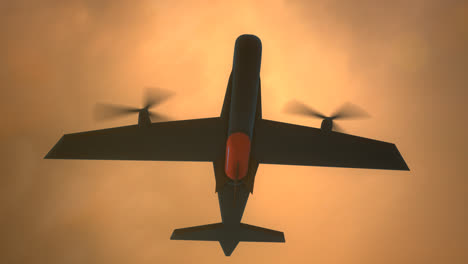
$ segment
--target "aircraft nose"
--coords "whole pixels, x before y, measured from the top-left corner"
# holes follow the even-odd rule
[[[254,46],[260,49],[261,49],[262,43],[261,45],[261,41],[256,35],[248,34],[243,34],[238,37],[236,41],[236,46]]]

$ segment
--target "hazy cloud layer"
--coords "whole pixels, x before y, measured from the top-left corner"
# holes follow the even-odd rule
[[[175,119],[186,119],[219,115],[232,61],[234,41],[239,34],[256,33],[263,41],[262,95],[265,118],[319,127],[319,120],[306,120],[285,115],[281,111],[287,100],[298,98],[327,114],[349,100],[371,112],[373,119],[339,123],[349,133],[396,143],[412,171],[404,172],[275,166],[260,166],[254,193],[247,207],[243,222],[284,231],[287,243],[283,245],[241,243],[229,261],[241,263],[467,263],[467,181],[464,167],[468,145],[465,120],[468,77],[468,5],[462,1],[278,1],[3,1],[0,5],[0,75],[2,122],[0,146],[0,224],[0,263],[214,263],[226,260],[218,243],[169,241],[172,229],[216,222],[220,219],[211,164],[150,162],[66,161],[41,159],[63,133],[67,133],[136,123],[136,116],[104,123],[93,122],[92,107],[98,102],[111,102],[139,106],[146,86],[158,86],[175,91],[176,96],[157,109]]]

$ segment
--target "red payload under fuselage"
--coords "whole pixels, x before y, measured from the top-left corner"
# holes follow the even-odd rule
[[[242,132],[237,132],[230,135],[227,141],[226,146],[225,172],[228,177],[233,180],[240,180],[247,175],[249,160],[251,143],[250,145],[250,139],[248,135]]]

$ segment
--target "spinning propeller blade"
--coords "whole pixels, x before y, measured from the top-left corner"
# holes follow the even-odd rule
[[[121,105],[111,104],[107,104],[97,103],[95,109],[94,114],[96,121],[101,121],[111,119],[122,116],[134,113],[142,113],[147,112],[147,113],[153,122],[165,121],[169,119],[167,116],[157,113],[148,110],[158,105],[170,98],[174,94],[171,92],[160,88],[152,87],[146,89],[146,95],[144,99],[144,107],[142,108],[130,107]]]
[[[147,87],[146,90],[146,94],[144,102],[144,108],[148,108],[148,109],[158,105],[162,103],[171,97],[174,94],[170,91],[166,90],[156,87]]]
[[[137,108],[120,105],[110,104],[106,104],[98,103],[95,108],[95,119],[99,121],[119,117],[125,115],[135,113],[137,113],[141,110]]]
[[[328,118],[319,112],[306,105],[303,103],[296,100],[293,100],[288,103],[285,108],[285,111],[290,114],[293,114],[306,116],[319,118],[323,119]]]
[[[336,125],[333,121],[340,119],[353,119],[370,117],[370,115],[362,109],[355,105],[348,102],[342,105],[332,116],[328,117],[297,100],[292,100],[286,105],[285,110],[286,113],[299,115],[323,119],[322,124],[322,129],[326,129],[328,131],[333,130],[338,132],[342,132],[344,131],[341,127]]]
[[[367,118],[371,116],[365,111],[361,108],[356,105],[355,105],[348,102],[344,104],[331,116],[331,119],[350,119]]]

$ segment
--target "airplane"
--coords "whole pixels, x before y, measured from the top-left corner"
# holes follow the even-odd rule
[[[154,100],[141,109],[125,109],[127,113],[139,113],[138,125],[125,126],[63,135],[44,158],[49,159],[116,160],[177,161],[212,162],[216,182],[215,191],[218,195],[222,222],[173,230],[170,240],[218,241],[226,256],[230,256],[239,242],[285,242],[284,233],[243,223],[241,221],[249,196],[253,191],[255,177],[259,164],[273,164],[397,170],[410,170],[394,144],[333,131],[333,120],[344,114],[327,117],[303,106],[296,107],[296,112],[323,118],[321,129],[262,119],[260,71],[262,50],[262,44],[258,36],[245,34],[238,37],[235,43],[233,63],[220,116],[211,118],[158,122],[151,122],[152,113],[147,109],[163,99]]]

